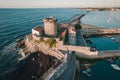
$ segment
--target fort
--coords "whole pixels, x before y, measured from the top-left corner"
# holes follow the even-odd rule
[[[79,23],[80,22],[79,20],[86,14],[82,14],[78,15],[72,19],[67,23],[57,23],[57,19],[52,16],[49,18],[47,18],[43,19],[44,25],[44,27],[43,27],[39,25],[33,28],[32,30],[32,34],[30,34],[26,35],[25,39],[22,40],[22,44],[23,42],[25,46],[22,50],[22,53],[24,57],[26,57],[31,54],[35,52],[41,51],[42,52],[46,55],[48,55],[54,57],[59,61],[60,61],[60,64],[53,68],[54,67],[49,68],[41,77],[42,79],[47,80],[63,79],[64,76],[64,79],[64,80],[68,80],[66,79],[72,80],[74,79],[77,67],[76,60],[76,56],[78,60],[79,59],[86,59],[93,60],[107,58],[116,57],[120,57],[120,50],[114,50],[98,51],[94,48],[90,47],[88,47],[85,40],[84,41],[84,36],[94,36],[110,34],[110,35],[115,34],[120,34],[120,30],[119,28],[113,29],[115,28],[102,28],[86,24]],[[75,30],[75,24],[79,24],[78,23],[82,26],[82,29]],[[80,41],[78,40],[76,35],[79,35],[80,39]],[[67,74],[68,72],[70,71],[73,73],[68,74]],[[77,43],[83,44],[81,45],[77,45]],[[67,77],[64,75],[67,75]]]
[[[26,51],[26,53],[28,49],[28,52],[33,52],[39,50],[39,51],[43,50],[46,54],[54,56],[59,59],[63,58],[65,56],[58,50],[63,50],[67,51],[67,50],[71,51],[75,51],[75,53],[79,59],[79,55],[84,54],[84,56],[86,55],[91,56],[98,57],[99,55],[104,57],[109,57],[111,56],[105,56],[107,55],[105,54],[109,54],[111,55],[110,51],[103,51],[100,52],[96,50],[92,51],[91,52],[92,48],[87,46],[83,36],[94,36],[110,34],[111,35],[116,34],[120,34],[120,29],[118,28],[105,28],[97,27],[90,25],[79,23],[82,25],[82,29],[77,32],[77,34],[79,33],[81,41],[81,44],[85,44],[81,46],[77,46],[76,44],[78,43],[76,37],[76,31],[74,27],[75,24],[78,23],[80,18],[84,16],[84,14],[80,14],[82,15],[78,15],[72,19],[71,19],[69,23],[57,23],[57,19],[56,19],[52,16],[49,18],[47,18],[43,19],[44,25],[44,27],[38,26],[32,29],[32,34],[26,36],[25,43],[27,47]],[[36,45],[35,41],[39,41],[41,39],[39,38],[44,38],[45,41],[50,38],[54,38],[55,39],[57,43],[56,42],[56,47],[55,47],[53,51],[53,48],[50,48],[44,44],[38,43]],[[63,43],[65,43],[66,34],[68,34],[67,40],[68,39],[67,43],[68,43],[67,45]],[[116,52],[118,53],[118,49],[117,51],[113,51],[113,53]],[[63,37],[62,41],[61,39],[60,41],[60,37]],[[59,34],[58,32],[57,34],[58,30],[60,30]],[[119,55],[119,54],[117,55],[116,53],[116,56],[120,56]],[[100,53],[102,52],[102,55]],[[115,55],[113,55],[114,56],[115,58]],[[54,51],[55,50],[57,51]],[[59,53],[56,53],[57,52]]]

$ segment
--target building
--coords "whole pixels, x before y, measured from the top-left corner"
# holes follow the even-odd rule
[[[43,36],[44,32],[44,28],[40,26],[38,26],[32,29],[32,34],[38,37]]]
[[[50,18],[46,18],[43,20],[44,24],[44,28],[45,34],[46,36],[55,37],[57,36],[57,19],[52,16]]]
[[[76,32],[74,27],[69,27],[68,30],[69,40],[69,44],[72,45],[76,45]]]

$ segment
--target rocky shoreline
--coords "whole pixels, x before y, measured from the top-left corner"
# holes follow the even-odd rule
[[[26,48],[28,48],[25,42],[26,40],[26,38],[21,38],[23,39],[20,39],[16,41],[16,45],[15,46],[16,50],[19,50],[21,54],[24,54],[23,58],[20,61],[17,65],[17,66],[14,67],[14,69],[9,71],[10,72],[5,72],[4,74],[0,75],[0,80],[36,80],[40,79],[38,80],[43,80],[42,77],[43,74],[48,71],[48,69],[52,68],[50,67],[55,68],[62,62],[56,58],[56,57],[48,55],[49,54],[46,54],[42,51],[37,50],[32,52],[31,52]],[[22,49],[22,53],[21,51]]]
[[[39,80],[37,79],[42,80],[41,76],[50,68],[53,67],[54,70],[61,62],[61,60],[64,56],[65,55],[59,52],[61,51],[56,50],[48,49],[45,45],[43,46],[35,44],[33,46],[33,41],[31,33],[30,35],[26,36],[26,37],[21,39],[16,42],[16,46],[15,47],[16,49],[21,51],[21,54],[23,54],[23,58],[18,64],[14,70],[7,73],[3,75],[0,75],[0,80]],[[83,15],[79,15],[72,19],[71,20],[70,24],[74,23],[73,24],[80,21],[78,20],[83,17],[86,14],[81,14]],[[45,48],[44,50],[42,49]]]
[[[57,58],[47,55],[46,55],[42,52],[36,52],[32,54],[31,54],[26,58],[20,61],[18,65],[15,67],[18,67],[14,70],[7,73],[3,75],[0,75],[0,80],[39,80],[37,79],[42,80],[41,76],[51,67],[55,68],[57,66],[60,64],[60,61],[56,59]]]

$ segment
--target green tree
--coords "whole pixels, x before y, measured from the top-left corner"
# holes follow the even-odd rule
[[[49,46],[51,48],[56,47],[56,43],[57,43],[56,39],[52,38],[48,38],[45,42],[45,44]]]
[[[52,40],[52,38],[48,38],[45,42],[45,44],[49,46]]]
[[[56,39],[53,39],[50,45],[51,49],[53,46],[55,48],[56,47],[56,43],[57,43]]]
[[[83,27],[79,24],[81,23],[77,23],[76,25],[75,23],[75,30],[78,30],[82,28]]]
[[[40,43],[40,41],[39,40],[35,40],[34,43]]]
[[[40,42],[45,42],[44,38],[42,36],[40,39]]]

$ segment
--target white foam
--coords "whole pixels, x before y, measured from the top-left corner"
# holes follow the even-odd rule
[[[23,56],[21,57],[25,57],[25,55],[22,48],[21,50],[20,48],[19,53]]]

